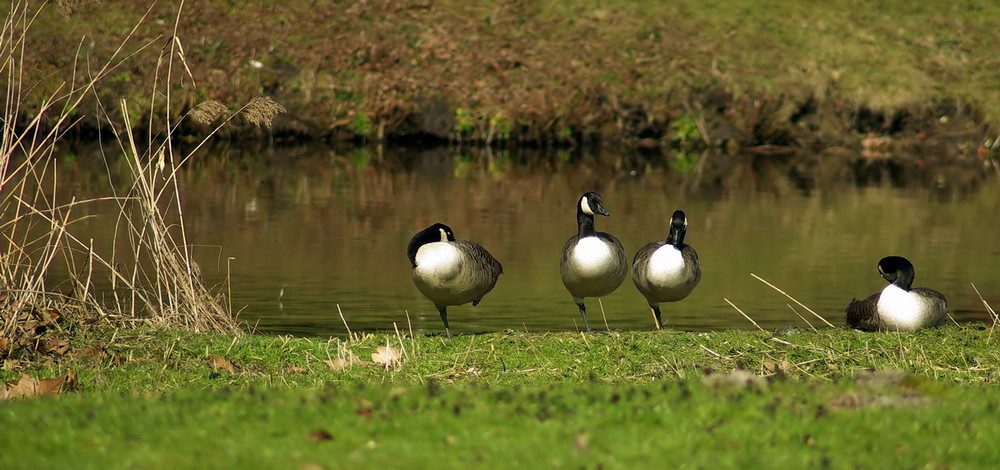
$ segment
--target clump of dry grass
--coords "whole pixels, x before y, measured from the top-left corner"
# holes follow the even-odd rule
[[[280,104],[276,102],[269,97],[255,97],[243,107],[242,111],[244,119],[249,123],[258,127],[270,127],[273,120],[278,114],[286,112],[286,109]]]
[[[222,116],[228,110],[221,102],[214,100],[210,100],[198,104],[188,113],[188,118],[199,124],[210,125]]]
[[[178,155],[172,145],[172,133],[180,123],[171,121],[159,135],[151,132],[143,138],[131,131],[132,104],[123,99],[117,107],[98,106],[99,117],[112,123],[118,147],[103,150],[110,159],[124,155],[133,177],[124,195],[109,184],[108,196],[87,200],[58,201],[54,195],[61,182],[52,162],[65,131],[79,121],[84,97],[94,95],[101,82],[136,53],[127,51],[134,33],[147,18],[148,10],[101,68],[74,65],[82,81],[63,84],[28,121],[18,127],[8,125],[24,114],[22,103],[38,101],[22,74],[31,25],[44,6],[32,8],[27,2],[14,2],[0,36],[0,81],[4,82],[7,99],[1,113],[4,123],[0,145],[0,258],[0,351],[1,356],[68,317],[67,312],[86,311],[89,318],[123,323],[144,322],[162,326],[231,333],[241,332],[221,293],[212,292],[201,277],[200,269],[192,258],[184,222],[178,175],[184,165],[220,128],[242,113],[249,122],[264,128],[285,108],[269,98],[256,98],[222,121],[190,153]],[[97,251],[93,240],[82,240],[72,233],[80,206],[108,200],[118,205],[117,230],[109,253]],[[171,103],[171,91],[176,85],[175,62],[179,62],[192,80],[175,26],[174,35],[167,39],[156,66],[157,81],[148,102],[150,114]],[[193,108],[186,118],[204,124],[216,123],[228,111],[219,101],[208,101]],[[45,282],[54,263],[62,259],[71,275],[70,294],[55,293]],[[97,295],[92,277],[102,272],[110,277],[110,292]],[[71,7],[80,2],[62,2],[57,7]],[[141,50],[155,43],[150,42],[137,46]],[[123,116],[117,123],[112,115]]]

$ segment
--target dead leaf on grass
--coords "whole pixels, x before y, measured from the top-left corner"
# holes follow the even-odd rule
[[[123,364],[127,361],[122,355],[118,353],[112,354],[110,359],[108,365],[113,366],[118,366]],[[139,359],[134,362],[141,362]]]
[[[372,414],[372,410],[373,404],[371,401],[364,398],[359,398],[357,402],[358,406],[354,413],[360,417],[367,418],[371,418]]]
[[[791,367],[791,363],[784,359],[779,362],[768,361],[764,361],[762,365],[765,372],[777,375],[781,375],[785,374],[787,370]]]
[[[212,354],[207,361],[208,365],[213,368],[218,369],[231,373],[236,373],[237,371],[234,365],[227,359],[223,357]]]
[[[288,366],[286,369],[286,373],[289,374],[295,375],[296,374],[303,374],[307,371],[304,367],[300,366]]]
[[[391,346],[381,346],[377,348],[376,352],[371,355],[373,363],[384,365],[387,368],[397,365],[401,360],[401,354],[399,349],[394,348]]]
[[[766,387],[768,383],[766,379],[743,369],[736,369],[727,373],[709,373],[702,377],[702,383],[709,386],[722,388],[724,387],[736,389],[753,388],[761,388]]]
[[[14,399],[34,396],[38,394],[39,381],[36,379],[26,374],[22,374],[19,378],[13,381],[7,382],[4,386],[0,387],[0,399]]]
[[[99,362],[103,359],[105,355],[104,351],[100,348],[92,345],[87,345],[76,353],[76,357],[80,359],[87,359],[92,360],[95,362]]]
[[[73,372],[69,370],[57,379],[41,379],[39,387],[41,394],[50,395],[56,394],[76,388],[77,384],[77,375]]]
[[[362,360],[352,352],[348,351],[344,357],[337,357],[339,358],[325,360],[324,363],[333,370],[337,371],[341,371],[356,365],[363,365]]]
[[[55,379],[45,379],[39,380],[26,374],[22,374],[18,379],[8,382],[0,387],[0,399],[11,399],[28,398],[40,395],[54,395],[75,388],[77,384],[77,375],[71,371],[68,371],[61,376]]]
[[[63,316],[58,310],[49,308],[38,313],[43,325],[44,324],[49,324],[54,323],[59,321]]]
[[[68,340],[61,338],[50,338],[43,343],[42,348],[42,352],[48,354],[64,355],[70,350],[70,343]]]
[[[346,360],[342,358],[338,358],[334,359],[328,359],[323,362],[331,369],[337,371],[341,371],[345,369],[350,366],[350,363]]]
[[[317,442],[330,441],[334,439],[333,435],[324,429],[320,428],[309,432],[307,435],[307,438],[312,441]]]

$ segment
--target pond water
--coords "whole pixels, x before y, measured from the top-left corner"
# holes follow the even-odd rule
[[[698,250],[704,279],[687,300],[661,305],[667,327],[686,330],[746,329],[754,327],[723,300],[727,298],[766,329],[806,325],[796,312],[819,327],[820,321],[750,275],[764,277],[839,327],[848,301],[879,291],[885,284],[876,271],[877,260],[891,254],[906,256],[916,265],[916,285],[935,288],[946,295],[956,321],[985,320],[988,316],[970,283],[974,283],[994,307],[1000,307],[1000,244],[1000,188],[994,171],[979,164],[936,166],[917,158],[890,160],[845,152],[822,155],[768,156],[759,155],[649,156],[607,153],[518,154],[455,150],[389,150],[366,148],[338,151],[328,147],[274,148],[251,151],[220,148],[204,152],[182,174],[185,219],[196,257],[209,284],[221,286],[229,272],[234,311],[260,332],[326,336],[347,333],[340,312],[353,331],[398,329],[437,333],[443,330],[437,311],[413,286],[405,246],[413,233],[437,221],[451,225],[457,237],[479,242],[504,264],[504,274],[478,307],[468,305],[448,308],[453,333],[515,329],[535,332],[576,330],[581,323],[578,311],[559,279],[559,257],[564,241],[575,232],[575,202],[584,191],[600,191],[611,216],[597,219],[597,229],[617,235],[631,258],[642,244],[666,237],[667,220],[675,209],[684,209],[690,221],[686,241]],[[652,318],[644,300],[629,280],[602,301],[587,299],[592,325],[620,329],[652,329]],[[96,155],[79,154],[59,164],[64,190],[80,196],[107,181],[109,171]],[[114,222],[113,206],[105,214],[98,208],[75,228],[100,240]]]

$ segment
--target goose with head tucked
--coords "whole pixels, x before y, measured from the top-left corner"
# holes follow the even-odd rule
[[[475,306],[493,289],[502,271],[502,264],[483,247],[475,242],[464,240],[456,240],[451,228],[441,223],[436,223],[414,235],[408,244],[407,253],[412,266],[412,278],[419,291],[438,308],[447,337],[452,337],[447,316],[447,307],[461,305],[471,302]]]
[[[601,195],[595,192],[588,192],[579,199],[576,207],[578,232],[567,240],[562,251],[560,269],[562,281],[578,307],[587,331],[591,330],[586,314],[585,297],[601,297],[609,294],[618,288],[626,277],[628,270],[627,258],[621,242],[610,234],[596,231],[594,227],[594,214],[609,216],[609,212],[604,207]]]
[[[688,222],[684,211],[678,210],[673,213],[666,241],[654,241],[644,246],[637,252],[632,265],[632,281],[647,301],[654,315],[656,329],[662,329],[661,311],[658,303],[680,301],[688,296],[701,280],[701,269],[696,251],[692,246],[684,243]]]
[[[890,256],[881,259],[877,266],[881,276],[891,283],[880,292],[876,293],[861,301],[854,299],[846,309],[846,322],[849,327],[869,331],[913,331],[923,328],[937,326],[945,321],[948,310],[946,299],[942,294],[932,289],[919,287],[915,288],[911,287],[914,279],[914,268],[911,262],[900,256]]]

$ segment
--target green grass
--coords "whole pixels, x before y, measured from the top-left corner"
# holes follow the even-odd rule
[[[436,386],[325,387],[311,390],[248,390],[190,391],[158,397],[128,398],[111,394],[9,403],[0,414],[0,422],[7,431],[0,438],[5,451],[0,458],[4,468],[299,468],[307,463],[327,468],[390,467],[485,468],[633,468],[646,465],[680,468],[853,468],[858,466],[904,468],[989,467],[1000,454],[995,438],[1000,428],[997,410],[1000,398],[994,389],[952,386],[912,380],[880,385],[849,383],[822,385],[783,381],[760,388],[738,389],[700,384],[696,381],[631,384],[568,385],[499,390],[482,387],[441,388]]]
[[[911,334],[872,334],[840,329],[774,334],[746,331],[691,333],[672,331],[616,331],[599,334],[503,332],[461,335],[452,339],[374,334],[350,340],[190,333],[172,330],[116,330],[90,327],[55,335],[71,341],[68,354],[8,358],[0,379],[11,380],[22,372],[48,378],[72,369],[79,375],[79,389],[54,397],[14,400],[0,405],[0,468],[149,468],[297,468],[311,463],[327,469],[387,466],[632,468],[652,464],[688,468],[784,467],[986,467],[1000,457],[997,443],[1000,357],[993,332],[986,326],[943,327]],[[322,361],[352,352],[367,361],[379,345],[405,347],[402,364],[388,370],[374,363],[334,371]],[[210,367],[206,361],[211,354],[228,358],[236,368],[235,374]],[[100,359],[79,353],[88,345],[105,351]]]
[[[725,372],[740,369],[762,376],[774,375],[813,382],[831,382],[851,378],[858,370],[900,370],[926,379],[958,383],[995,385],[1000,383],[1000,333],[978,325],[944,327],[907,334],[872,334],[843,329],[809,330],[780,334],[734,330],[704,333],[665,331],[613,331],[599,334],[503,332],[461,335],[449,341],[440,336],[416,337],[370,334],[350,340],[251,335],[198,334],[177,330],[122,330],[86,327],[55,336],[67,338],[72,346],[67,354],[7,358],[21,361],[0,371],[0,379],[11,380],[23,371],[42,377],[54,377],[72,369],[79,377],[81,392],[166,393],[190,388],[261,387],[316,387],[331,384],[424,384],[434,381],[448,384],[502,387],[565,385],[586,382],[637,384],[668,380],[698,379],[708,370]],[[368,363],[378,347],[388,345],[403,350],[403,364],[388,370],[372,364],[333,371],[324,361],[353,354]],[[211,354],[229,359],[238,371],[234,374],[214,370],[206,363]],[[100,358],[80,352],[89,347],[104,351]]]

